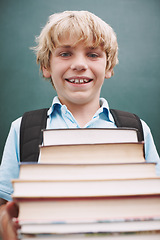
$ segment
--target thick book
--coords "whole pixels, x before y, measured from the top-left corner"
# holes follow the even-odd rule
[[[38,163],[40,164],[34,163],[20,163],[19,179],[24,180],[81,180],[92,180],[115,179],[138,178],[142,178],[149,177],[151,178],[156,177],[155,167],[156,163],[139,162],[137,163],[130,163],[108,164],[85,164],[87,163],[81,164],[77,164],[75,163],[71,164],[67,164]]]
[[[43,144],[44,146],[53,145],[57,145],[78,144],[88,144],[104,143],[125,142],[138,142],[137,131],[136,129],[128,128],[77,128],[79,129],[75,128],[73,129],[48,129],[42,130],[43,132]]]
[[[109,222],[121,220],[125,221],[138,220],[151,220],[160,219],[160,194],[158,195],[150,195],[128,196],[102,197],[62,198],[33,198],[23,198],[13,197],[14,201],[19,205],[19,222],[22,224],[33,222],[38,223],[42,223],[53,222],[54,224],[59,223],[65,223],[67,224],[72,223],[76,223],[80,222],[85,224],[93,222],[109,221]]]
[[[110,143],[88,144],[80,144],[60,145],[44,146],[40,146],[40,163],[99,163],[97,164],[104,163],[122,163],[141,162],[145,162],[144,153],[144,142],[139,142],[135,143],[132,142],[128,143]]]
[[[139,195],[154,194],[160,194],[160,176],[155,178],[151,178],[119,179],[97,180],[64,180],[66,181],[60,180],[24,180],[16,179],[12,181],[14,192],[13,197],[76,197],[111,196]]]

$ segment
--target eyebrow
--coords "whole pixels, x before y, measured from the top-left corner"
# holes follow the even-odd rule
[[[91,47],[86,47],[89,48],[91,50],[95,50],[99,48],[97,47],[89,46]]]
[[[56,48],[72,48],[72,46],[68,45],[61,45]]]
[[[67,45],[61,45],[57,47],[60,48],[64,48],[68,49],[71,48],[75,48],[75,46]],[[98,47],[88,46],[84,47],[87,49],[94,50],[98,49]]]

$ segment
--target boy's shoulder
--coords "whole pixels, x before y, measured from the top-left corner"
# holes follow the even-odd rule
[[[18,118],[11,123],[10,131],[10,135],[13,134],[14,135],[15,133],[18,137],[19,135],[19,133],[22,120],[22,117],[20,117]]]

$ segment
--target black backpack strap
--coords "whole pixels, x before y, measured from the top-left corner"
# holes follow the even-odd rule
[[[20,161],[23,162],[34,162],[38,161],[39,153],[39,146],[42,142],[42,132],[41,130],[46,128],[47,116],[48,107],[47,109],[43,109],[27,112],[23,114],[20,130]]]
[[[137,115],[135,114],[130,113],[128,112],[112,109],[110,109],[111,114],[112,114],[115,121],[116,126],[119,127],[134,128],[138,130],[138,141],[144,141],[144,138],[142,125],[141,121]]]

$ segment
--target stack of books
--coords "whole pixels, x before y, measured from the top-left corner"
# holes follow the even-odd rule
[[[75,240],[90,239],[101,240],[105,239],[112,240],[118,240],[122,239],[131,240],[151,239],[153,240],[160,239],[160,178],[156,176],[155,167],[155,163],[149,163],[145,162],[144,153],[144,143],[137,140],[137,131],[133,129],[120,129],[70,129],[48,130],[43,130],[43,146],[40,146],[40,156],[39,163],[24,163],[20,165],[20,172],[19,179],[12,180],[14,191],[13,198],[19,206],[19,222],[21,226],[19,233],[20,239],[30,240],[34,239],[39,240],[45,240],[49,239],[60,240]]]

